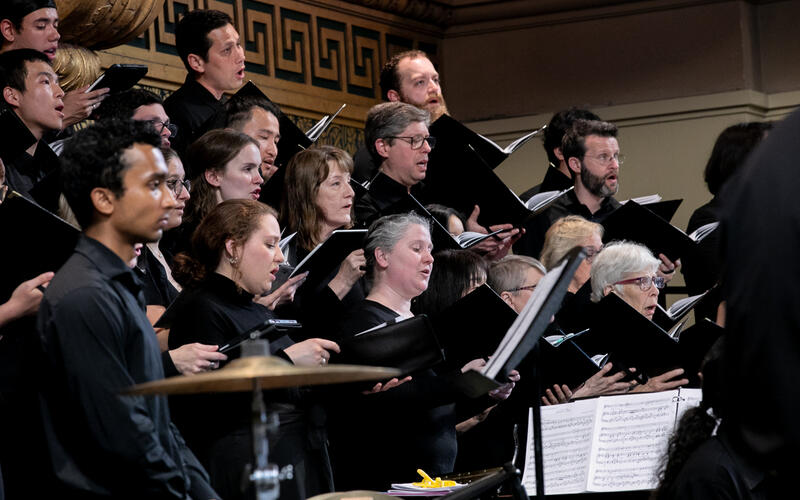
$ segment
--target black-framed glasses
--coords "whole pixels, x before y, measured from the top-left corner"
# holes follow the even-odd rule
[[[600,163],[604,165],[607,165],[615,161],[621,166],[625,160],[625,156],[621,154],[615,154],[611,155],[606,153],[603,153],[595,156],[585,155],[585,157],[591,158]]]
[[[170,138],[175,138],[178,133],[178,126],[168,121],[167,122],[163,122],[158,119],[153,119],[149,121],[153,126],[158,134],[161,135],[166,127],[170,132]]]
[[[630,284],[639,284],[641,291],[649,291],[654,284],[657,289],[663,289],[666,283],[665,278],[658,276],[642,276],[644,277],[633,278],[619,281],[615,283],[615,285]]]
[[[182,180],[175,178],[166,180],[166,185],[173,193],[177,198],[182,192],[184,187],[188,193],[191,189],[191,182],[187,179]]]
[[[509,292],[515,292],[527,290],[532,291],[536,288],[536,284],[532,285],[527,285],[514,288],[511,289],[507,291]]]
[[[412,149],[416,150],[422,147],[423,142],[427,142],[430,148],[433,149],[436,143],[436,137],[431,136],[414,135],[416,136],[388,136],[384,139],[399,139],[409,143]]]

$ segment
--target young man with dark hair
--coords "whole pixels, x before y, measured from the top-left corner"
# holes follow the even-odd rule
[[[18,49],[0,54],[0,89],[3,99],[0,105],[15,115],[3,119],[6,128],[0,140],[0,154],[6,165],[7,182],[10,188],[50,209],[54,210],[53,190],[42,191],[41,186],[47,182],[45,178],[57,171],[58,161],[54,153],[42,139],[46,132],[61,129],[64,116],[63,92],[60,87],[58,78],[45,54],[31,49]],[[34,188],[40,190],[34,197]]]
[[[173,148],[182,153],[197,138],[208,130],[217,116],[224,112],[224,107],[221,101],[224,92],[234,90],[241,86],[245,75],[245,62],[244,51],[232,20],[227,14],[214,10],[193,10],[184,15],[178,24],[175,35],[177,51],[189,73],[183,86],[165,100],[165,109],[182,132],[180,138],[173,142]]]
[[[279,170],[275,163],[278,153],[278,143],[280,139],[280,111],[276,105],[268,100],[253,96],[245,96],[232,99],[226,104],[226,127],[239,131],[249,136],[258,142],[262,161],[260,168],[262,176],[266,182]]]
[[[519,197],[523,200],[527,200],[534,195],[542,192],[566,189],[573,185],[572,175],[565,159],[561,151],[562,140],[566,132],[571,129],[574,122],[579,119],[592,120],[601,120],[598,116],[590,111],[573,107],[554,114],[544,131],[543,146],[548,157],[548,168],[542,183],[526,191]]]
[[[55,56],[60,38],[58,30],[59,19],[55,2],[51,0],[3,0],[0,4],[0,52],[21,49],[32,49],[44,53],[52,63]],[[65,128],[87,118],[110,90],[105,88],[87,92],[88,86],[68,93],[64,98],[64,119],[61,127]]]
[[[140,122],[108,120],[78,132],[62,154],[64,193],[84,231],[71,257],[58,272],[45,293],[37,320],[43,356],[42,419],[51,462],[56,478],[56,498],[218,498],[208,483],[207,475],[171,423],[167,400],[162,396],[139,397],[119,395],[128,386],[164,378],[159,345],[145,314],[141,285],[129,267],[135,244],[158,240],[177,201],[166,184],[167,168],[158,147],[162,139],[148,125]]]
[[[429,112],[432,122],[448,112],[442,93],[439,76],[432,63],[424,52],[417,50],[412,50],[399,53],[390,58],[384,65],[381,71],[380,80],[381,91],[383,99],[389,102],[401,102],[409,104]],[[378,166],[365,148],[360,148],[354,157],[354,178],[362,182],[370,180],[377,172]]]

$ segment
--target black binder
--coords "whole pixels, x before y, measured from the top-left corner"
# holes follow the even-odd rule
[[[490,286],[484,284],[469,293],[441,312],[431,317],[434,330],[443,348],[448,365],[459,368],[471,360],[488,357],[494,352],[508,329],[513,323],[517,315]]]
[[[575,342],[590,355],[608,352],[609,360],[617,366],[635,367],[639,373],[651,377],[659,375],[675,368],[684,368],[685,374],[692,386],[698,383],[697,375],[700,363],[708,350],[721,333],[722,329],[713,324],[696,329],[690,328],[680,334],[678,339],[670,337],[668,333],[628,304],[614,293],[610,293],[601,301],[589,335],[582,336]]]
[[[630,240],[645,245],[657,256],[662,253],[673,262],[682,256],[694,251],[697,244],[685,233],[643,206],[633,201],[629,201],[607,216],[602,223],[605,229],[604,239],[606,242],[616,240]]]
[[[287,279],[307,271],[310,272],[302,286],[315,286],[327,277],[340,266],[343,260],[353,251],[363,247],[365,237],[367,233],[367,229],[350,229],[348,230],[336,230],[323,242],[318,245],[300,262],[296,266]]]
[[[425,314],[395,322],[391,322],[355,335],[339,342],[341,353],[331,353],[330,363],[338,363],[389,367],[398,368],[404,375],[433,367],[444,360],[441,348],[433,330],[430,320]]]
[[[0,248],[0,260],[4,263],[2,280],[0,280],[0,303],[5,302],[19,284],[48,271],[57,271],[71,255],[80,235],[80,231],[76,228],[18,193],[11,191],[4,202],[0,205],[0,225],[5,236]]]

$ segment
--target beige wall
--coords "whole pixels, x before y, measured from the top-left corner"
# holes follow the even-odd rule
[[[449,107],[454,116],[469,123],[471,127],[503,144],[548,122],[553,112],[573,105],[588,108],[620,127],[620,145],[627,158],[621,172],[620,199],[659,192],[665,199],[685,199],[672,223],[684,229],[693,210],[710,199],[701,174],[716,137],[725,127],[739,122],[781,118],[800,105],[800,38],[795,25],[800,17],[800,1],[764,2],[726,1],[718,2],[696,1],[671,2],[655,0],[512,20],[477,23],[449,28],[443,43],[443,74]],[[496,170],[503,180],[518,193],[540,182],[547,160],[540,141],[534,139]]]

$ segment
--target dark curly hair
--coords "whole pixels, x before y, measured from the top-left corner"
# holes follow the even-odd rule
[[[191,251],[178,254],[173,260],[173,276],[182,286],[190,286],[202,282],[216,271],[226,247],[226,241],[233,240],[235,245],[242,245],[258,227],[262,216],[269,215],[278,218],[274,209],[258,201],[246,199],[236,199],[222,202],[213,209],[202,221],[192,236]]]
[[[207,35],[213,30],[224,27],[229,24],[233,26],[233,21],[229,15],[217,10],[192,10],[184,15],[178,23],[175,32],[176,49],[189,74],[194,74],[194,70],[189,66],[188,57],[192,53],[207,61],[208,52],[213,44]]]
[[[617,137],[618,129],[613,123],[603,121],[578,119],[573,124],[571,128],[564,134],[561,147],[562,153],[565,160],[575,157],[582,161],[586,153],[585,142],[586,137],[590,135],[595,135],[603,137]]]
[[[725,129],[719,136],[716,141],[704,171],[704,178],[710,192],[716,197],[722,186],[745,162],[749,155],[772,128],[772,124],[768,122],[750,122],[736,124]]]
[[[63,193],[74,213],[79,224],[84,228],[92,224],[96,212],[90,197],[91,191],[98,187],[110,189],[118,198],[124,194],[123,178],[125,170],[130,166],[124,161],[124,153],[135,144],[145,144],[158,148],[161,144],[161,138],[148,123],[117,119],[110,119],[93,125],[76,133],[72,140],[68,142],[60,159],[61,165],[61,178]]]
[[[137,88],[117,93],[109,94],[101,103],[95,112],[96,116],[100,119],[117,118],[121,118],[128,119],[132,117],[138,107],[154,104],[159,104],[163,106],[163,100],[157,95],[149,91]]]

